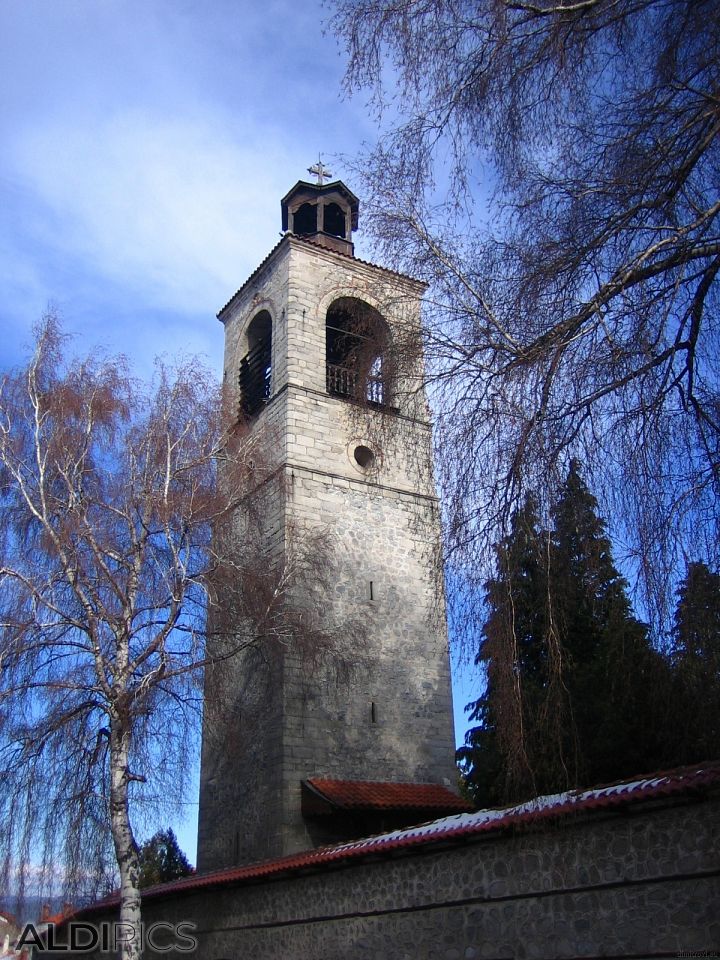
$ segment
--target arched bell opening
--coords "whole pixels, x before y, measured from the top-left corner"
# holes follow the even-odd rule
[[[262,311],[253,318],[247,329],[247,353],[240,362],[239,378],[240,408],[241,414],[246,417],[251,417],[257,414],[270,396],[272,363],[272,320],[268,311]]]
[[[324,232],[345,239],[346,237],[346,223],[345,212],[339,204],[332,202],[325,205],[324,210],[324,222],[323,224]]]
[[[318,229],[318,205],[305,202],[295,212],[293,216],[293,230],[296,235],[308,235],[316,233]]]
[[[390,344],[389,330],[379,311],[357,298],[343,297],[331,303],[326,316],[326,356],[327,390],[329,394],[377,406],[385,406],[390,403],[391,389],[388,349]]]

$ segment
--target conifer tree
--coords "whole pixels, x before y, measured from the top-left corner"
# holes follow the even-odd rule
[[[686,576],[679,589],[674,628],[676,654],[681,661],[699,660],[705,664],[704,672],[720,679],[720,574],[711,572],[704,562],[689,562]]]
[[[169,827],[166,831],[159,831],[151,838],[143,844],[139,852],[140,868],[139,887],[144,888],[160,883],[168,882],[191,874],[193,869],[179,845],[173,830]]]
[[[469,706],[471,719],[479,724],[468,732],[465,745],[458,752],[471,796],[480,805],[499,803],[503,800],[533,794],[545,779],[537,773],[542,749],[537,734],[541,716],[547,712],[549,658],[548,654],[546,609],[547,581],[545,561],[547,534],[540,529],[535,502],[530,498],[512,517],[510,533],[496,547],[496,576],[485,584],[485,600],[488,613],[475,663],[488,673],[485,695]]]
[[[683,762],[703,761],[718,756],[720,749],[720,574],[712,572],[703,562],[690,562],[687,567],[686,576],[678,591],[678,602],[675,613],[673,657],[675,669],[675,703],[678,715],[676,726],[679,738],[679,749]]]
[[[577,461],[573,461],[552,513],[553,527],[549,577],[552,602],[565,653],[565,680],[570,694],[576,746],[575,755],[577,778],[582,784],[598,783],[652,769],[663,760],[659,727],[664,726],[660,691],[670,678],[660,655],[652,648],[646,626],[633,616],[627,583],[615,566],[605,523],[597,514],[597,501],[581,478]]]
[[[529,501],[513,518],[510,534],[496,547],[496,577],[486,583],[487,618],[476,663],[488,666],[486,694],[470,707],[479,725],[470,731],[459,756],[475,800],[482,804],[513,802],[534,795],[616,779],[662,766],[667,752],[663,709],[670,683],[667,665],[651,645],[646,627],[633,616],[626,582],[615,567],[604,521],[597,514],[597,503],[583,480],[574,460],[551,512],[553,530],[541,531],[534,505]]]

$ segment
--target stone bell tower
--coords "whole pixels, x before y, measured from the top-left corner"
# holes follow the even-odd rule
[[[445,613],[439,559],[439,514],[433,479],[430,428],[418,353],[421,282],[355,258],[351,234],[358,224],[358,200],[341,181],[324,182],[324,167],[317,165],[318,183],[298,182],[281,201],[284,236],[218,315],[225,328],[225,378],[237,391],[237,405],[250,430],[268,434],[276,460],[271,476],[257,493],[259,520],[251,536],[260,537],[274,556],[288,550],[294,531],[317,532],[329,549],[320,603],[299,596],[321,628],[357,633],[355,663],[345,678],[337,676],[332,662],[304,666],[290,636],[270,658],[260,646],[209,670],[206,678],[197,869],[205,871],[278,856],[466,809],[455,793],[454,741]]]

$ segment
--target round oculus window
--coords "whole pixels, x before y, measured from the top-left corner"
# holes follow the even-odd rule
[[[353,452],[353,456],[356,463],[363,469],[368,470],[374,463],[375,459],[375,455],[371,449],[364,445],[358,445]]]

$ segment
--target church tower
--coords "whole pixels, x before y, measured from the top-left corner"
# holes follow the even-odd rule
[[[439,513],[433,478],[430,422],[422,385],[419,326],[423,283],[354,257],[352,234],[358,223],[358,200],[341,181],[325,182],[325,168],[311,168],[319,183],[298,182],[281,201],[283,237],[218,315],[225,328],[225,375],[247,429],[266,436],[275,459],[270,477],[256,493],[256,522],[243,536],[259,538],[276,557],[291,549],[293,538],[315,535],[328,552],[318,567],[315,595],[295,598],[323,628],[348,633],[356,655],[346,676],[339,676],[331,656],[309,669],[290,638],[270,657],[260,646],[210,669],[206,678],[197,869],[204,871],[280,856],[465,809],[457,795],[447,637],[441,570]]]

